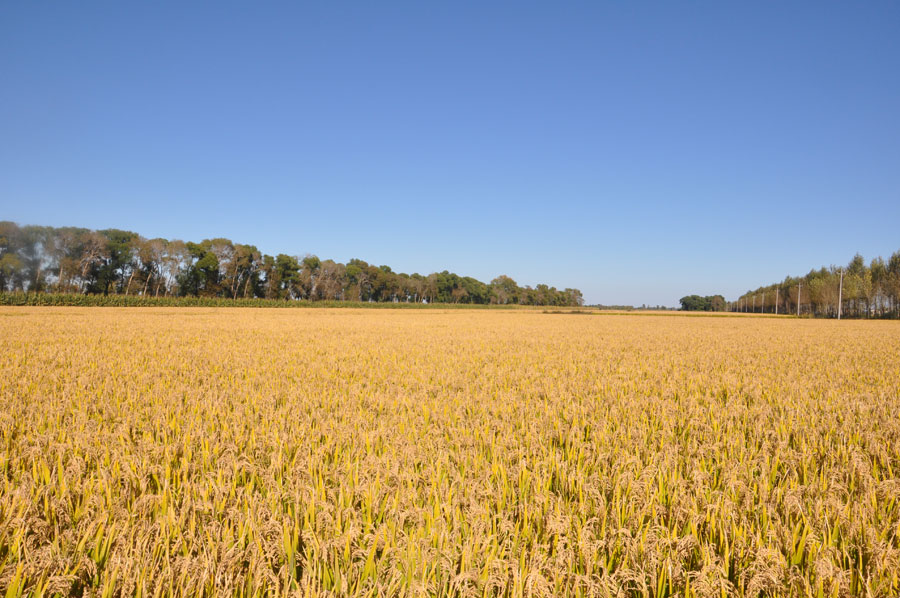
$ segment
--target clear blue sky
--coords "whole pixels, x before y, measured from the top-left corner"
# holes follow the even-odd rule
[[[467,2],[223,3],[7,2],[0,5],[0,217],[21,223],[131,229],[144,235],[195,240],[223,235],[273,253],[312,254],[344,261],[356,257],[411,273],[447,269],[486,280],[505,273],[522,283],[581,288],[589,302],[674,305],[685,294],[739,293],[824,264],[846,262],[855,252],[886,257],[900,246],[900,3],[896,2],[706,2],[475,3]]]

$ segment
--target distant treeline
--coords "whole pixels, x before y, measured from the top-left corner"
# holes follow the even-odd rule
[[[847,266],[833,266],[812,271],[802,277],[788,277],[780,282],[749,291],[728,306],[731,311],[764,313],[797,314],[808,315],[819,317],[836,317],[840,308],[841,317],[867,317],[900,318],[900,251],[896,251],[887,261],[878,256],[867,265],[863,257],[857,253]]]
[[[692,295],[680,298],[681,309],[685,311],[725,311],[727,304],[725,298],[721,295],[707,296]]]
[[[0,292],[74,294],[81,295],[214,298],[236,300],[264,299],[278,300],[484,304],[513,304],[547,306],[574,306],[583,304],[582,293],[577,289],[558,290],[543,284],[521,287],[510,277],[502,275],[488,283],[446,271],[427,275],[396,273],[388,266],[374,266],[356,258],[345,264],[315,256],[265,255],[254,246],[231,242],[226,238],[207,239],[198,243],[158,238],[147,239],[134,232],[116,229],[96,230],[72,227],[20,226],[10,221],[0,221]]]

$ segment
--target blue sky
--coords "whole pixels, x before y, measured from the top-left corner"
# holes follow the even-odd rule
[[[750,288],[825,264],[846,262],[858,250],[867,258],[900,250],[900,2],[408,3],[126,3],[22,2],[0,4],[0,218],[24,223],[128,228],[144,235],[197,240],[223,235],[271,253],[314,254],[343,261],[356,257],[407,272],[453,271],[486,280],[505,273],[522,283],[582,288],[588,302],[675,305],[682,295],[722,293],[729,299]]]

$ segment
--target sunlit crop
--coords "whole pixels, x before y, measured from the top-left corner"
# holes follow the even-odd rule
[[[205,596],[893,596],[900,595],[900,326],[895,322],[561,314],[520,311],[418,311],[83,308],[1,308],[0,327],[0,586],[8,595]]]

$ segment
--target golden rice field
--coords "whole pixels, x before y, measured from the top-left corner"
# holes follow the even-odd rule
[[[900,326],[897,322],[825,321],[763,318],[544,314],[537,311],[475,311],[47,308],[0,309],[0,585],[8,596],[814,596],[900,596]]]

